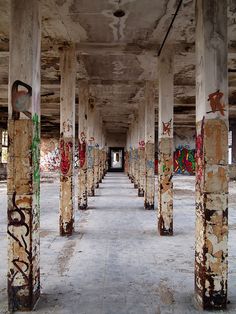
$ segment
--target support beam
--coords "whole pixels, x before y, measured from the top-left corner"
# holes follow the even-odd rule
[[[95,194],[94,173],[94,156],[95,136],[94,132],[95,114],[95,105],[91,98],[89,102],[88,107],[88,135],[87,164],[87,182],[88,196],[94,196]]]
[[[80,81],[79,86],[79,161],[78,184],[78,207],[83,210],[87,209],[88,205],[87,181],[87,147],[88,127],[87,123],[88,115],[89,90],[88,81]]]
[[[146,165],[145,163],[146,173],[146,183],[144,203],[144,209],[154,209],[155,182],[154,171],[154,150],[155,128],[155,84],[151,81],[147,81],[145,85],[145,157]]]
[[[195,296],[196,304],[202,309],[209,310],[222,309],[226,308],[227,302],[228,251],[228,103],[228,93],[227,88],[228,84],[227,71],[227,1],[209,0],[196,0],[196,52],[197,56],[196,69],[196,128],[197,132],[196,145],[196,229],[195,266]]]
[[[172,180],[173,174],[173,132],[174,96],[173,81],[174,77],[173,72],[172,47],[167,45],[158,60],[159,78],[159,109],[158,148],[158,221],[158,230],[161,235],[173,235],[173,184]]]
[[[39,259],[40,249],[39,244],[40,190],[40,169],[39,165],[40,153],[40,83],[41,21],[39,1],[32,0],[29,6],[28,0],[11,0],[10,37],[10,55],[9,60],[10,64],[9,79],[9,101],[8,105],[9,111],[8,130],[9,140],[8,167],[8,296],[9,312],[18,311],[32,311],[40,295],[40,266]]]
[[[74,47],[67,47],[60,51],[61,86],[60,95],[61,102],[60,105],[60,141],[59,145],[60,149],[60,206],[60,235],[70,235],[73,233],[74,225],[74,157],[75,135],[75,95],[76,73],[76,59]]]

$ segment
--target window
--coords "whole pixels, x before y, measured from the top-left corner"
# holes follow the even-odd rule
[[[8,145],[8,134],[7,130],[4,130],[2,133],[2,151],[1,162],[3,163],[7,163],[7,159]]]

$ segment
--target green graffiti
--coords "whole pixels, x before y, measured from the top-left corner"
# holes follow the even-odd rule
[[[35,113],[32,119],[33,123],[33,136],[32,145],[31,149],[32,149],[33,174],[34,190],[36,198],[36,205],[37,209],[39,209],[40,197],[40,135],[39,122],[39,118],[37,114]]]

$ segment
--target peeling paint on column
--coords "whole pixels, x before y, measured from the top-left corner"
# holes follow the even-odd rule
[[[144,197],[145,182],[146,176],[145,159],[145,144],[144,140],[142,140],[139,142],[138,155],[138,159],[139,165],[138,163],[139,169],[139,183],[138,196],[140,197]]]
[[[103,169],[102,164],[102,151],[100,148],[99,153],[99,183],[102,183],[102,176],[103,172],[102,167]]]
[[[159,150],[158,157],[159,155],[158,166],[158,175],[159,179],[158,198],[159,202],[158,211],[158,228],[160,235],[173,235],[173,185],[172,181],[173,171],[173,138],[160,138],[159,143]]]
[[[38,116],[34,115],[34,120],[9,120],[8,128],[9,140],[8,167],[8,237],[9,241],[8,252],[8,266],[9,264],[8,280],[9,310],[27,310],[32,309],[40,294],[40,279],[39,256],[39,204],[40,190],[39,183],[40,179],[39,166],[39,142],[40,138],[39,133],[39,125]]]
[[[95,195],[94,180],[94,139],[93,137],[89,139],[87,149],[87,180],[88,196],[93,196]]]
[[[195,249],[195,300],[198,307],[205,310],[219,310],[227,308],[228,246],[228,123],[228,113],[229,109],[228,102],[228,66],[227,19],[227,1],[208,0],[208,1],[196,0],[196,40],[198,44],[196,48],[196,131],[196,221],[195,230],[196,234]]]
[[[106,173],[106,151],[104,148],[103,153],[103,177],[105,177]]]
[[[227,261],[228,253],[227,245],[228,233],[228,182],[227,159],[227,144],[228,130],[225,121],[221,120],[207,120],[203,120],[197,123],[196,154],[196,237],[195,260],[195,287],[197,302],[203,304],[203,308],[208,309],[225,308],[227,303],[227,271],[228,265]]]
[[[130,154],[130,160],[131,168],[130,175],[131,183],[134,183],[134,157],[135,159],[134,152],[134,148],[131,147]]]
[[[79,143],[79,162],[78,181],[78,205],[79,209],[83,210],[87,209],[88,204],[87,199],[87,148],[86,137],[84,132],[80,132]]]
[[[65,235],[71,235],[73,232],[74,221],[73,202],[74,202],[73,197],[74,182],[73,181],[73,139],[68,137],[64,137],[62,132],[59,144],[60,152],[60,183],[61,181],[60,188],[60,215],[59,219],[60,231],[60,235],[64,236]]]
[[[136,190],[139,186],[139,167],[138,154],[138,150],[136,147],[134,150],[134,187]]]
[[[99,145],[97,144],[95,144],[94,153],[94,180],[95,188],[98,188],[99,186]]]
[[[166,46],[164,52],[159,58],[159,109],[158,146],[158,209],[157,207],[158,215],[158,231],[161,236],[173,236],[173,184],[172,180],[174,167],[173,162],[173,126],[174,104],[174,91],[173,84],[174,80],[173,53],[171,46]]]
[[[144,208],[150,210],[154,209],[154,204],[155,186],[154,167],[154,143],[146,143],[145,146],[145,156],[146,176],[146,186],[145,191]]]

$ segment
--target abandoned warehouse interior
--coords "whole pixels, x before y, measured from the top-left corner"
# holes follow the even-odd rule
[[[0,272],[0,313],[31,311],[38,313],[120,314],[124,313],[179,314],[197,313],[201,310],[236,312],[236,137],[236,0],[0,0],[0,247],[1,251]]]

